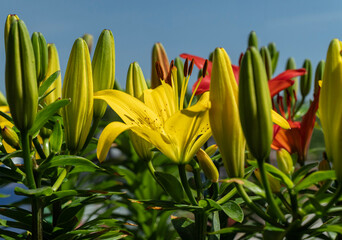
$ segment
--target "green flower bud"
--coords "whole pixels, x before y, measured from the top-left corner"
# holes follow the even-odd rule
[[[238,88],[232,68],[230,60],[226,52],[223,48],[216,48],[214,52],[213,58],[212,73],[210,87],[210,95],[211,107],[209,111],[210,125],[212,130],[212,134],[220,150],[225,168],[228,174],[231,178],[244,176],[245,144],[245,139],[241,127],[238,106]]]
[[[20,143],[19,138],[16,132],[11,128],[7,126],[3,127],[5,128],[1,128],[1,134],[6,143],[10,145],[12,147],[18,150],[19,148],[20,150]]]
[[[239,80],[239,109],[241,124],[247,143],[249,149],[253,156],[259,161],[263,161],[269,155],[271,142],[272,142],[273,126],[271,115],[271,103],[270,94],[267,82],[267,78],[265,68],[261,57],[258,51],[254,46],[247,49],[247,50],[242,60],[241,64]]]
[[[295,101],[294,92],[292,91],[298,92],[298,77],[297,77],[290,79],[294,81],[294,84],[286,89],[288,90],[286,91],[284,91],[284,103],[285,107],[287,105],[286,102],[288,97],[287,96],[288,92],[290,94],[291,98],[291,102],[292,106],[294,105],[296,100]],[[290,57],[287,61],[286,66],[286,70],[296,69],[296,65],[295,61],[293,57]]]
[[[44,81],[48,79],[51,75],[60,70],[60,66],[58,54],[55,44],[49,44],[47,45],[48,49],[48,66],[46,75]],[[62,92],[61,75],[59,75],[57,79],[54,82],[49,88],[47,92],[53,91],[51,93],[44,98],[44,100],[46,104],[50,104],[54,102],[59,98],[61,98],[62,94]]]
[[[12,23],[7,40],[6,63],[6,71],[5,75],[6,89],[6,93],[8,102],[14,123],[17,128],[22,131],[26,131],[30,129],[34,122],[36,116],[38,104],[38,90],[35,65],[35,59],[32,45],[29,34],[24,22],[21,20],[17,20]]]
[[[324,69],[325,65],[325,61],[323,60],[321,60],[318,64],[315,71],[315,75],[314,90],[314,94],[318,94],[317,93],[320,87],[319,84],[319,80],[320,82],[323,78]]]
[[[48,50],[45,38],[42,34],[38,32],[34,32],[31,37],[32,44],[35,56],[36,69],[36,73],[38,82],[39,83],[44,79],[47,71],[48,65]]]
[[[197,158],[201,169],[202,169],[207,179],[211,180],[211,182],[218,182],[219,177],[219,173],[215,165],[212,160],[209,156],[203,149],[199,149],[199,150],[196,155]]]
[[[90,129],[93,113],[93,84],[91,62],[88,47],[86,43],[82,38],[78,38],[75,42],[72,48],[69,59],[64,79],[62,94],[63,98],[71,99],[71,103],[64,107],[62,111],[65,133],[66,144],[71,153],[75,153],[81,150],[85,142]]]
[[[248,42],[248,47],[252,47],[252,46],[256,48],[257,50],[258,48],[258,39],[255,31],[251,31],[249,35]]]
[[[274,42],[270,42],[272,43],[269,43],[268,48],[271,58],[272,62],[272,76],[273,74],[274,73],[277,66],[279,55],[279,51],[277,51],[276,46]]]
[[[273,70],[272,69],[272,62],[270,54],[268,50],[268,48],[264,47],[263,46],[260,50],[260,52],[265,68],[267,76],[267,78],[269,81],[272,77]]]
[[[155,43],[152,50],[152,61],[151,80],[151,88],[153,89],[160,85],[161,83],[159,78],[157,74],[156,66],[156,62],[159,62],[160,65],[165,79],[169,71],[169,61],[165,50],[162,44],[160,43]]]
[[[290,175],[292,174],[294,169],[293,165],[293,161],[291,156],[289,152],[288,152],[284,149],[279,149],[281,150],[277,151],[277,160],[278,168],[284,173],[288,175]]]
[[[93,41],[93,36],[90,34],[87,33],[83,35],[82,38],[86,41],[88,48],[90,55],[92,51]]]
[[[136,62],[130,64],[127,75],[126,88],[126,92],[131,95],[143,101],[143,93],[147,88],[148,90],[147,85],[142,71],[138,63]],[[153,153],[151,150],[153,147],[153,145],[140,137],[131,131],[130,130],[129,134],[132,144],[139,158],[145,161],[150,161],[152,158]]]
[[[15,21],[19,20],[19,17],[15,14],[9,14],[6,19],[5,26],[4,34],[5,50],[6,52],[7,46],[7,40],[10,30],[11,24]]]
[[[114,85],[115,77],[115,47],[113,35],[110,30],[103,30],[98,40],[94,54],[92,62],[94,92],[107,89],[113,89]],[[102,118],[105,112],[107,107],[107,103],[103,101],[99,100],[94,100],[94,118]]]
[[[306,58],[303,64],[303,68],[307,69],[306,70],[306,74],[300,77],[300,89],[302,97],[303,98],[305,98],[309,93],[311,88],[312,74],[312,65],[310,60]]]
[[[143,100],[143,92],[147,89],[148,89],[143,73],[138,63],[136,62],[130,64],[127,74],[126,85],[126,92],[131,95],[141,100]]]
[[[7,106],[8,104],[6,98],[0,90],[0,106]]]

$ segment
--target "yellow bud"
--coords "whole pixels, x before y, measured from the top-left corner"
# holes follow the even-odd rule
[[[10,30],[11,25],[13,22],[14,21],[19,20],[19,17],[15,14],[9,14],[6,19],[5,26],[4,34],[5,50],[6,52],[7,46],[7,40]]]
[[[12,147],[18,150],[19,148],[20,150],[19,138],[16,132],[11,128],[7,126],[3,127],[5,128],[1,128],[1,134],[6,143],[10,145]]]
[[[290,175],[292,174],[294,169],[293,168],[293,161],[291,156],[289,152],[288,152],[284,149],[279,149],[281,150],[277,151],[277,160],[278,168],[283,172],[288,175]]]
[[[48,66],[46,76],[44,81],[48,79],[51,75],[60,70],[60,66],[58,54],[55,44],[49,44],[47,45],[48,49]],[[54,82],[49,88],[47,92],[53,91],[48,95],[46,96],[44,100],[46,104],[50,104],[54,102],[59,98],[62,96],[62,92],[61,75],[59,75],[57,79]]]
[[[210,156],[214,155],[218,148],[217,144],[214,144],[205,149],[205,152]]]
[[[82,38],[78,38],[75,42],[72,48],[67,67],[64,79],[63,90],[62,92],[63,98],[71,99],[71,103],[64,107],[62,111],[65,133],[66,144],[71,153],[75,153],[81,150],[84,144],[90,129],[93,113],[93,87],[92,70],[89,52],[87,44]]]
[[[342,96],[341,92],[342,86],[342,58],[341,54],[342,48],[342,42],[337,39],[333,39],[330,43],[326,58],[326,60],[322,82],[322,86],[320,94],[319,111],[320,118],[323,130],[326,147],[326,151],[329,161],[333,163],[333,166],[336,172],[337,179],[341,182],[342,180],[342,163],[341,159],[342,155],[342,126],[341,122],[342,116]]]
[[[203,149],[199,149],[199,150],[196,155],[197,158],[201,169],[202,169],[206,177],[213,182],[217,182],[219,178],[219,173],[215,165],[212,160],[208,155]]]
[[[213,55],[212,73],[210,87],[210,94],[211,108],[209,111],[210,124],[213,136],[220,150],[225,168],[229,177],[243,177],[244,175],[245,139],[241,127],[238,106],[238,87],[235,79],[230,60],[226,52],[223,48],[216,48]]]

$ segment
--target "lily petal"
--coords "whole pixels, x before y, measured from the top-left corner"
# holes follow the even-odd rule
[[[290,125],[286,119],[284,118],[279,114],[273,110],[271,110],[272,121],[276,124],[285,129],[289,129],[291,128]]]

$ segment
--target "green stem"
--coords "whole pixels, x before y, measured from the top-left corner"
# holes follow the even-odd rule
[[[43,236],[42,219],[42,213],[43,211],[41,202],[39,198],[32,198],[32,210],[33,220],[32,239],[39,240],[43,240]]]
[[[22,147],[24,163],[24,167],[26,175],[26,177],[29,189],[36,189],[36,185],[33,172],[33,167],[32,160],[30,154],[30,144],[29,137],[28,133],[27,133],[23,131],[21,134],[22,138],[21,139],[22,143]]]
[[[193,168],[194,179],[195,181],[197,196],[197,200],[198,202],[201,198],[202,183],[201,181],[199,169]]]
[[[275,221],[272,217],[267,214],[262,210],[251,200],[246,192],[243,187],[243,186],[237,183],[235,183],[235,186],[240,195],[250,209],[254,211],[256,214],[267,222],[275,226],[282,227],[282,225],[281,225]]]
[[[46,159],[46,156],[42,148],[41,147],[40,142],[39,144],[38,138],[34,138],[33,141],[33,143],[37,151],[37,152],[41,159]]]
[[[265,166],[264,161],[258,161],[258,164],[262,181],[266,195],[266,198],[271,210],[271,214],[272,212],[275,218],[276,216],[281,222],[285,222],[285,218],[279,207],[276,203],[267,177],[267,173],[265,169]]]
[[[195,217],[195,239],[198,240],[204,240],[206,239],[207,225],[208,215],[205,211],[201,210],[194,213]]]
[[[294,218],[293,222],[296,218],[301,218],[301,217],[298,211],[298,203],[297,196],[296,192],[292,189],[288,189],[288,190],[290,197],[292,211]]]
[[[81,151],[82,155],[83,153],[90,142],[98,126],[101,119],[99,118],[94,118],[93,121],[93,123],[90,130],[86,140],[82,149]]]
[[[236,188],[233,189],[229,192],[223,197],[216,202],[220,205],[221,205],[225,203],[230,199],[238,192]]]
[[[180,164],[179,166],[178,164],[179,173],[182,184],[185,191],[192,205],[198,205],[197,202],[194,197],[189,186],[187,179],[186,173],[185,166],[184,164]]]
[[[212,183],[213,188],[213,192],[212,199],[215,200],[218,198],[219,185],[218,182],[213,182],[215,183]]]

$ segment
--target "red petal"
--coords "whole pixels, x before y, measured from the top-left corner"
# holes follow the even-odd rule
[[[293,85],[294,83],[294,81],[290,79],[271,79],[268,83],[269,88],[271,97],[272,98],[281,91]]]
[[[271,80],[286,80],[291,79],[295,77],[304,75],[306,72],[305,68],[301,68],[299,69],[291,70],[287,70],[281,73]]]
[[[193,55],[188,54],[184,53],[179,55],[181,56],[179,57],[186,59],[188,58],[190,62],[193,58],[194,60],[194,64],[200,69],[201,69],[205,66],[204,65],[206,59]],[[209,64],[208,67],[209,69]]]
[[[210,87],[210,76],[208,75],[206,75],[202,80],[195,94],[196,95],[202,94],[203,93],[207,91],[209,91]],[[192,92],[194,91],[199,81],[199,78],[192,87]]]

